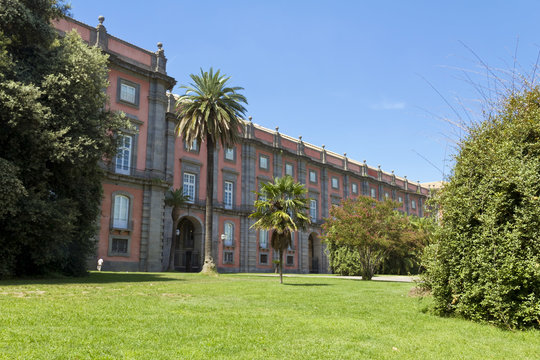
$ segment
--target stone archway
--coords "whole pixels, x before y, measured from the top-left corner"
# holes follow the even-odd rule
[[[321,251],[321,242],[318,234],[314,232],[309,235],[308,242],[308,265],[310,273],[320,273],[320,267],[322,259],[321,256],[322,252]]]
[[[182,272],[197,272],[201,271],[202,263],[202,224],[195,218],[186,216],[180,219],[178,223],[175,237],[174,270]]]

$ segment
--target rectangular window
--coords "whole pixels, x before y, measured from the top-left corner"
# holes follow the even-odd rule
[[[352,183],[352,193],[354,194],[358,194],[358,185],[356,183]]]
[[[268,249],[268,230],[264,230],[262,229],[260,230],[259,231],[259,245],[261,249]]]
[[[226,264],[233,264],[234,260],[234,253],[231,251],[226,251],[223,253],[224,257],[223,263]]]
[[[196,175],[194,174],[188,173],[184,173],[183,182],[183,189],[184,195],[190,196],[189,197],[189,201],[187,202],[193,203],[195,200],[196,177]]]
[[[316,221],[317,219],[317,201],[313,199],[311,199],[310,202],[310,213],[311,221]]]
[[[286,163],[285,166],[285,174],[292,177],[294,176],[294,168],[292,164],[288,163]]]
[[[331,185],[333,189],[339,189],[339,181],[337,177],[332,177],[331,181]]]
[[[196,139],[189,144],[186,142],[184,142],[184,148],[189,151],[196,152],[199,150],[198,147],[198,143]]]
[[[371,188],[371,196],[372,198],[376,198],[376,190],[375,188]]]
[[[412,209],[416,209],[416,204],[415,200],[412,200],[411,203],[411,207]]]
[[[403,202],[403,199],[400,195],[398,198],[398,202],[401,203]]]
[[[234,161],[235,159],[235,153],[234,148],[225,148],[225,159],[230,161]]]
[[[234,246],[233,245],[234,233],[234,228],[233,224],[229,223],[225,223],[224,230],[225,237],[224,241],[224,245],[230,247]]]
[[[260,264],[268,264],[268,254],[264,253],[265,254],[260,254],[259,260]]]
[[[113,228],[122,229],[128,229],[129,211],[129,197],[122,195],[116,195],[114,198],[114,205],[113,224]]]
[[[233,182],[227,181],[225,181],[224,186],[224,205],[225,209],[232,209],[233,205],[233,186],[234,186]]]
[[[289,266],[293,266],[294,264],[294,256],[292,255],[287,255],[286,260],[286,265]]]
[[[317,175],[316,171],[312,170],[309,170],[309,181],[312,183],[317,183]]]
[[[385,199],[388,199],[389,197],[389,195],[386,191],[384,194]]]
[[[268,170],[269,166],[269,159],[268,157],[264,155],[260,155],[259,158],[259,167],[262,169]]]
[[[131,163],[132,145],[132,140],[133,140],[132,136],[126,135],[118,135],[118,149],[117,154],[115,160],[115,172],[118,173],[128,175],[130,174]]]
[[[119,78],[118,81],[117,96],[117,100],[121,102],[126,103],[130,105],[139,106],[140,89],[140,85],[124,79]]]
[[[118,254],[127,254],[128,252],[128,239],[117,238],[113,238],[112,240],[111,249],[111,253]]]

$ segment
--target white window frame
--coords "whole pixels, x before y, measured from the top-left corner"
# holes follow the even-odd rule
[[[310,202],[310,213],[311,221],[313,221],[317,219],[317,200],[313,199],[311,199]]]
[[[265,155],[260,154],[259,157],[259,168],[261,169],[268,170],[269,168],[269,157]],[[263,159],[264,161],[264,167],[263,164]]]
[[[196,185],[196,175],[192,173],[186,172],[183,175],[183,194],[189,196],[188,203],[194,203],[195,199]]]
[[[416,202],[415,200],[411,200],[411,208],[414,210],[416,210]]]
[[[352,189],[352,193],[354,194],[358,194],[358,184],[354,183],[353,182],[351,187]]]
[[[133,104],[137,104],[136,103],[137,90],[136,87],[128,84],[124,82],[120,82],[120,100],[123,101]]]
[[[225,237],[224,242],[224,246],[231,247],[235,246],[234,245],[234,224],[233,224],[229,222],[225,222],[224,225],[224,233]]]
[[[398,198],[398,202],[401,203],[403,203],[403,199],[400,195]]]
[[[268,230],[260,229],[259,232],[259,247],[262,249],[267,249],[269,248],[268,237]]]
[[[235,160],[235,149],[233,148],[228,148],[226,147],[224,151],[224,156],[226,160],[233,161]]]
[[[130,213],[129,215],[130,207],[130,198],[125,195],[115,195],[114,200],[113,218],[113,222],[112,227],[118,229],[128,229],[129,223]]]
[[[285,163],[285,175],[287,175],[293,177],[294,175],[294,168],[293,164],[289,163]],[[290,169],[290,171],[287,170]]]
[[[117,152],[115,160],[115,172],[120,174],[129,175],[131,172],[131,166],[133,147],[133,141],[134,137],[130,135],[120,134],[118,136],[118,145]],[[128,139],[129,140],[127,145],[126,143]]]
[[[371,196],[372,198],[376,198],[376,189],[374,188],[370,188]]]
[[[309,181],[312,183],[317,183],[317,172],[314,170],[309,170]],[[313,174],[313,178],[312,176]]]
[[[224,203],[224,208],[227,209],[232,209],[233,207],[234,186],[234,182],[229,181],[225,181],[224,184],[224,199],[223,197]]]
[[[332,177],[331,180],[331,187],[334,189],[339,189],[339,179],[336,177]]]

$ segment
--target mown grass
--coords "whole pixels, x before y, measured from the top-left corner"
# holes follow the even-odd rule
[[[408,293],[413,285],[405,283],[369,282],[315,277],[307,278],[285,278],[286,285],[280,285],[276,278],[239,275],[222,275],[216,278],[192,274],[91,273],[90,277],[79,279],[0,281],[0,358],[9,359],[538,359],[540,352],[540,331],[512,332],[455,318],[440,318],[425,312],[429,300],[409,297]]]

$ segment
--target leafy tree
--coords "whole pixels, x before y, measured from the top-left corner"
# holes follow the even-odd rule
[[[180,215],[181,207],[185,204],[190,200],[189,196],[184,194],[183,187],[175,190],[171,189],[166,193],[165,202],[166,206],[172,206],[172,210],[171,215],[173,222],[173,227],[168,264],[167,271],[171,271],[174,270],[174,265],[175,239],[175,235]]]
[[[292,177],[288,176],[281,178],[275,178],[273,183],[270,182],[262,184],[260,191],[256,194],[258,198],[255,202],[255,211],[249,216],[257,221],[251,226],[257,229],[272,230],[271,243],[272,248],[279,253],[279,259],[280,283],[283,283],[283,253],[291,244],[292,239],[291,234],[300,229],[304,229],[310,222],[307,212],[308,208],[308,199],[306,196],[307,191],[302,184],[295,182]]]
[[[534,87],[518,92],[512,92],[501,100],[498,110],[486,115],[484,122],[469,129],[469,134],[459,145],[453,172],[448,182],[439,193],[436,200],[441,210],[441,227],[436,233],[434,244],[426,248],[425,263],[426,268],[425,283],[431,287],[437,312],[445,314],[456,314],[475,320],[493,323],[507,328],[540,327],[540,107],[540,88]]]
[[[205,260],[202,273],[218,273],[212,255],[213,202],[214,156],[216,145],[220,144],[224,147],[232,147],[239,141],[242,125],[240,118],[246,111],[242,103],[248,104],[246,98],[238,92],[242,87],[229,87],[227,83],[230,78],[220,74],[219,70],[214,73],[211,67],[209,72],[205,72],[201,69],[201,75],[190,75],[193,82],[188,86],[181,86],[186,90],[185,94],[180,96],[177,102],[177,112],[178,120],[176,130],[177,135],[182,136],[187,145],[196,141],[198,145],[206,141],[207,156],[205,235]]]
[[[86,273],[86,261],[94,249],[95,222],[98,218],[102,192],[101,186],[102,172],[98,165],[102,158],[114,154],[116,147],[112,132],[125,124],[118,117],[103,109],[107,99],[103,89],[107,87],[107,58],[98,49],[87,46],[75,32],[59,39],[51,24],[52,19],[65,15],[67,8],[61,1],[47,0],[0,0],[0,96],[0,165],[1,169],[0,184],[3,190],[12,186],[15,193],[2,195],[2,201],[6,201],[5,209],[0,214],[0,277],[55,272],[78,275]]]
[[[395,211],[397,204],[391,201],[380,202],[368,197],[359,197],[355,199],[347,199],[342,201],[341,205],[332,207],[329,216],[323,225],[324,233],[324,240],[329,244],[330,254],[336,256],[330,260],[332,269],[338,273],[360,271],[363,280],[371,280],[377,270],[385,259],[393,252],[402,254],[417,246],[419,242],[419,235],[410,225],[408,218]]]

